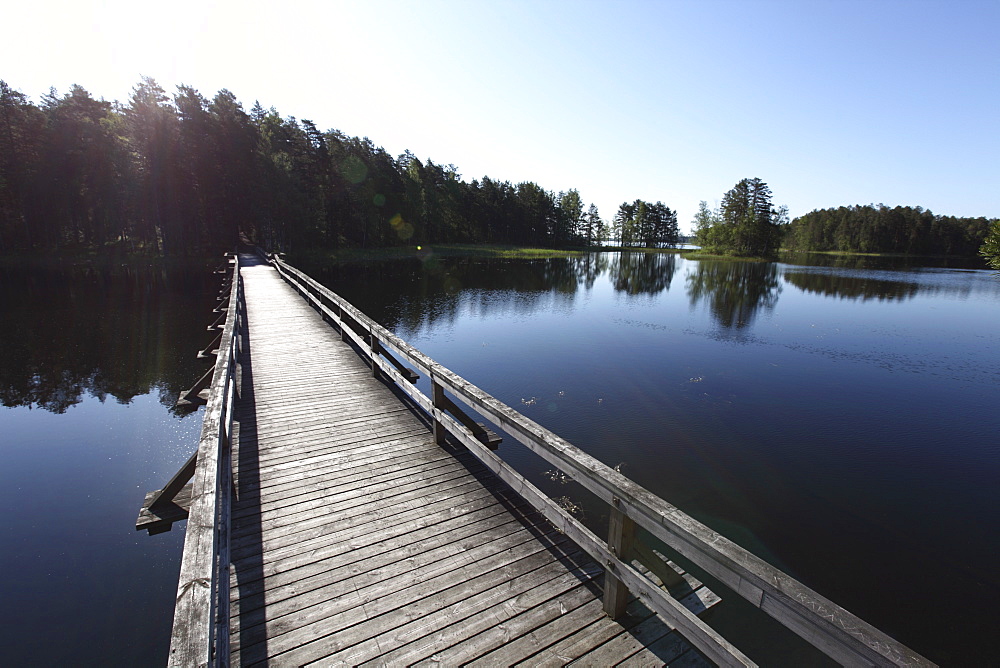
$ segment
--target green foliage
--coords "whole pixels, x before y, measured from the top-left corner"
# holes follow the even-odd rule
[[[698,243],[706,252],[751,257],[763,257],[773,255],[780,246],[787,220],[787,208],[774,209],[771,202],[772,195],[768,185],[758,178],[742,180],[724,195],[719,210],[709,210],[706,202],[702,201],[693,222]]]
[[[980,253],[992,268],[1000,271],[1000,220],[994,220],[991,224],[988,232],[980,249]]]
[[[676,213],[659,201],[653,204],[640,200],[636,200],[632,203],[623,203],[613,219],[612,234],[624,246],[655,248],[676,246],[680,237]]]
[[[936,215],[920,207],[890,207],[880,204],[815,210],[796,219],[791,223],[785,244],[790,249],[809,251],[834,251],[868,253],[901,253],[906,254],[975,256],[982,244],[992,222],[984,218],[960,218]]]

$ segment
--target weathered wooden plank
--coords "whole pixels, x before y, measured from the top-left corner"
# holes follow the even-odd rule
[[[342,513],[346,517],[349,510],[353,508],[360,512],[366,512],[374,502],[385,499],[394,503],[411,492],[424,494],[433,489],[449,488],[460,482],[468,480],[468,471],[463,467],[455,465],[431,472],[420,478],[393,479],[342,492],[333,498],[322,490],[296,497],[288,504],[279,505],[267,504],[260,507],[257,514],[262,525],[276,527],[291,523],[298,523],[319,514],[326,515],[332,512]]]
[[[503,665],[508,666],[525,661],[552,646],[581,631],[590,627],[605,617],[601,602],[595,598],[594,592],[582,586],[578,599],[571,599],[561,596],[554,601],[559,607],[540,624],[516,638],[507,625],[502,630],[506,632],[498,638],[501,642],[494,648],[484,646],[466,665],[492,666]]]
[[[339,433],[305,433],[297,441],[292,437],[273,438],[267,435],[255,434],[262,450],[263,461],[249,464],[256,470],[296,461],[312,464],[314,460],[307,458],[326,458],[348,455],[348,459],[373,453],[378,454],[384,453],[399,454],[400,450],[391,448],[391,445],[403,439],[420,442],[426,440],[426,430],[421,431],[417,425],[395,424],[370,428],[365,432]],[[409,457],[425,457],[431,454],[427,450],[417,448]],[[295,458],[296,442],[299,448],[299,459]]]
[[[624,614],[617,620],[611,620],[604,614],[602,600],[596,599],[585,606],[585,612],[594,619],[590,624],[581,626],[576,630],[566,635],[562,634],[550,644],[541,648],[534,654],[526,657],[515,664],[524,668],[536,666],[550,668],[566,665],[612,639],[624,631],[628,631],[639,623],[654,616],[639,600],[633,598],[627,606]]]
[[[641,649],[616,665],[622,668],[659,668],[666,664],[674,668],[688,667],[693,668],[712,668],[713,664],[695,650],[677,633],[671,633]],[[584,659],[581,663],[592,665]]]
[[[240,596],[262,592],[266,588],[269,602],[280,600],[280,594],[275,588],[312,578],[311,585],[320,586],[332,583],[345,576],[343,572],[334,573],[341,569],[350,568],[348,577],[352,577],[364,569],[372,570],[421,554],[425,559],[434,547],[458,542],[482,533],[492,532],[490,540],[504,536],[524,528],[501,508],[494,505],[473,515],[442,522],[420,530],[403,533],[384,533],[375,540],[366,535],[351,541],[342,541],[323,550],[297,553],[286,558],[261,564],[258,572],[240,578]]]
[[[394,512],[386,510],[377,510],[353,517],[350,521],[343,521],[330,525],[317,525],[295,533],[293,539],[283,536],[244,537],[245,549],[238,550],[234,539],[234,559],[251,558],[263,552],[266,557],[276,559],[279,555],[314,549],[366,532],[373,523],[403,524],[419,529],[423,524],[439,521],[442,515],[452,513],[457,516],[473,509],[496,503],[496,499],[488,490],[472,487],[473,491],[464,495],[446,495],[432,503],[407,507]]]
[[[347,630],[404,606],[408,607],[412,616],[423,616],[510,580],[512,569],[529,572],[555,562],[553,555],[539,542],[522,535],[513,535],[511,542],[521,541],[514,545],[504,542],[486,545],[475,552],[484,558],[480,563],[457,559],[420,566],[390,579],[376,579],[362,587],[336,590],[334,599],[316,595],[305,601],[300,601],[293,617],[288,615],[268,620],[266,635],[267,651],[271,658],[283,655],[279,662],[300,664],[313,661],[341,648],[356,643],[348,637],[337,637],[334,633]],[[248,646],[241,643],[241,652],[245,652]],[[241,628],[241,637],[248,631]]]
[[[255,468],[249,467],[245,470],[260,471],[269,478],[284,473],[297,474],[300,470],[309,469],[328,464],[351,464],[353,454],[379,453],[389,451],[399,451],[390,446],[398,446],[402,444],[414,444],[418,445],[424,440],[422,436],[411,434],[393,434],[393,435],[368,439],[359,439],[359,445],[356,453],[346,452],[341,443],[335,443],[326,447],[320,447],[315,450],[316,454],[303,455],[298,461],[293,458],[279,459],[272,463],[265,463]],[[312,441],[323,446],[325,441]],[[266,485],[267,478],[261,483]]]
[[[184,487],[188,485],[188,481],[193,477],[197,460],[197,451],[195,451],[161,490],[154,492],[144,505],[148,507],[157,505],[162,501],[172,501],[175,497]],[[187,505],[191,505],[189,500]]]
[[[246,502],[239,507],[248,508],[250,513],[258,504],[276,503],[300,494],[310,493],[314,490],[327,490],[334,494],[338,487],[359,487],[367,477],[404,476],[409,469],[430,470],[451,464],[448,458],[436,459],[427,458],[415,462],[405,468],[392,466],[392,459],[376,459],[365,465],[353,466],[351,462],[331,462],[318,467],[283,473],[279,478],[266,484],[259,483],[254,480],[248,480],[246,488],[242,490],[241,498]],[[253,477],[250,473],[245,472],[245,476],[249,478]]]
[[[291,438],[273,439],[265,435],[258,435],[258,441],[263,441],[263,459],[252,469],[265,471],[269,476],[279,469],[294,469],[294,464],[311,467],[322,462],[338,458],[345,461],[370,453],[378,454],[385,453],[400,454],[398,446],[403,441],[418,444],[427,440],[427,433],[412,425],[388,425],[382,428],[360,432],[333,434],[304,434],[298,442],[300,450],[298,460],[294,456],[295,441]],[[422,450],[411,457],[425,457],[432,453]],[[351,447],[352,441],[356,447]]]
[[[581,585],[566,593],[543,601],[471,637],[467,637],[447,648],[436,652],[435,659],[446,665],[474,665],[478,659],[483,666],[502,666],[511,665],[518,660],[537,651],[534,645],[541,640],[532,633],[554,620],[576,622],[578,628],[587,625],[588,620],[593,621],[592,613],[581,619],[572,617],[567,620],[563,616],[594,600],[595,592]],[[595,563],[594,569],[601,570]]]
[[[558,568],[540,569],[512,580],[509,584],[494,588],[441,610],[437,614],[412,620],[386,634],[390,639],[375,637],[323,658],[320,663],[342,662],[352,665],[408,666],[433,657],[443,659],[441,652],[448,651],[458,643],[498,628],[517,615],[536,608],[560,596],[566,605],[571,606],[594,600],[594,594],[584,586],[603,570],[592,564],[562,572]]]
[[[533,543],[533,537],[515,522],[496,521],[493,525],[482,523],[478,534],[463,532],[459,535],[437,535],[434,545],[407,544],[399,546],[389,553],[363,561],[355,560],[348,554],[337,563],[313,562],[305,573],[289,572],[284,577],[270,576],[244,591],[241,584],[241,599],[254,598],[253,594],[264,593],[260,598],[266,600],[269,634],[273,635],[276,629],[274,623],[285,615],[291,615],[290,625],[300,625],[312,618],[321,618],[327,615],[327,603],[343,604],[344,597],[367,587],[371,597],[390,594],[399,596],[398,592],[423,580],[440,575],[452,577],[455,570],[469,564],[470,555],[478,555],[487,563],[505,550],[523,549],[524,545]],[[241,605],[241,611],[245,612],[254,608]],[[314,605],[320,606],[314,610],[307,608]]]
[[[355,526],[334,532],[318,533],[308,538],[301,538],[297,545],[284,550],[271,546],[261,552],[249,550],[246,559],[261,563],[263,573],[294,568],[310,563],[314,560],[331,557],[371,544],[372,540],[369,524],[360,523]],[[379,540],[390,540],[396,537],[423,530],[436,531],[438,526],[443,524],[447,527],[449,522],[473,522],[480,514],[509,513],[509,508],[497,503],[497,499],[487,492],[483,492],[475,499],[456,505],[448,500],[421,510],[415,510],[406,515],[397,516],[397,520],[381,527]]]
[[[606,665],[616,665],[622,661],[626,661],[639,654],[639,660],[647,660],[661,666],[668,665],[691,647],[680,635],[665,628],[658,621],[656,617],[651,617],[625,632],[620,633],[591,651],[576,659],[571,665],[591,666]],[[644,649],[657,643],[660,650],[663,656],[657,656]]]
[[[326,469],[327,475],[318,475],[311,477],[289,478],[287,485],[253,490],[241,489],[241,503],[234,508],[234,518],[258,513],[257,507],[269,510],[293,504],[297,497],[321,493],[328,496],[355,489],[369,481],[381,484],[404,480],[411,476],[419,476],[443,469],[449,469],[460,465],[445,454],[439,458],[427,461],[406,462],[396,458],[375,461],[367,465],[354,467],[346,470]]]
[[[477,481],[459,478],[450,486],[431,489],[416,489],[400,495],[383,494],[377,503],[367,504],[360,503],[350,507],[322,514],[305,514],[293,519],[285,518],[265,519],[258,523],[270,543],[302,533],[314,527],[326,527],[335,526],[339,523],[344,526],[351,526],[361,523],[377,521],[392,521],[392,517],[408,510],[420,508],[439,501],[450,499],[457,503],[463,500],[465,494],[474,492],[478,486]],[[233,544],[242,547],[247,545],[245,539]],[[298,538],[291,538],[293,543]]]
[[[331,508],[335,495],[343,495],[337,499],[337,505],[347,501],[353,496],[366,495],[364,481],[370,478],[372,482],[371,492],[391,490],[397,486],[419,484],[419,480],[413,477],[421,474],[425,483],[433,476],[452,475],[467,476],[469,471],[455,462],[435,461],[421,466],[399,471],[385,471],[373,468],[347,477],[308,479],[297,486],[292,478],[285,485],[265,488],[261,493],[247,492],[236,514],[238,518],[273,515],[285,515],[309,508]]]

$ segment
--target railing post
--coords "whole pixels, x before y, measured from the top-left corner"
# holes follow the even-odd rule
[[[627,563],[631,561],[635,539],[635,523],[620,509],[620,500],[615,496],[610,512],[608,545],[611,552],[622,561]],[[623,614],[627,603],[629,592],[624,583],[614,575],[614,569],[613,562],[609,562],[605,571],[604,610],[609,617],[616,619]]]
[[[432,402],[434,407],[440,410],[445,410],[447,400],[445,396],[443,387],[432,377],[431,381],[432,391]],[[444,444],[446,436],[446,429],[443,423],[435,418],[433,421],[433,431],[435,442],[439,445]]]
[[[341,305],[338,302],[337,307],[337,311],[339,319],[341,340],[345,342],[348,341],[348,335],[346,331],[347,324],[344,315],[344,311]]]
[[[369,338],[370,342],[372,369],[372,376],[377,379],[380,378],[380,373],[379,366],[377,362],[377,359],[380,354],[380,343],[374,331],[370,331]]]

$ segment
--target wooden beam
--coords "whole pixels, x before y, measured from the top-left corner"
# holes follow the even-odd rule
[[[147,530],[150,536],[171,530],[173,522],[187,520],[192,499],[192,484],[183,485],[180,491],[170,497],[170,500],[156,502],[162,490],[148,492],[141,508],[135,524],[136,530]]]
[[[609,518],[609,529],[608,548],[620,559],[625,562],[630,562],[633,558],[635,538],[635,523],[617,507],[612,507]],[[613,569],[609,569],[605,575],[604,606],[605,613],[613,619],[617,619],[624,613],[628,600],[629,592],[624,582],[616,576]]]
[[[206,390],[211,383],[215,369],[214,365],[189,389],[181,393],[177,402],[175,405],[179,407],[194,405],[202,405],[207,403],[208,397]]]
[[[688,583],[662,555],[648,547],[642,540],[636,540],[633,546],[633,557],[657,577],[661,580],[664,586],[673,592],[677,588],[686,586]]]
[[[195,472],[197,459],[197,452],[196,450],[174,475],[162,489],[155,492],[153,497],[149,501],[149,506],[154,506],[162,502],[168,502],[173,501],[174,497],[184,488]]]

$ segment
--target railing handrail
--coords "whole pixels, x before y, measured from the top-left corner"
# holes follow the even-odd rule
[[[469,434],[468,430],[445,413],[435,401],[418,391],[392,366],[378,356],[388,347],[430,378],[435,392],[445,390],[578,482],[630,521],[640,526],[825,653],[845,665],[935,665],[921,655],[721,535],[440,364],[389,331],[328,288],[274,255],[270,261],[283,277],[340,327],[343,338],[351,338],[372,361],[373,370],[392,378],[423,409],[491,467],[559,527],[605,565],[648,605],[674,622],[686,637],[717,663],[752,666],[752,662],[724,640],[700,627],[700,620],[677,619],[678,612],[663,590],[647,588],[648,581],[624,558],[531,485]],[[367,340],[344,322],[349,319],[368,335]],[[722,643],[716,651],[705,644]]]
[[[192,498],[182,556],[168,662],[169,666],[227,666],[229,662],[229,610],[230,562],[229,549],[232,484],[231,442],[239,340],[244,321],[242,280],[238,255],[233,268],[230,296],[204,416],[193,482]]]

